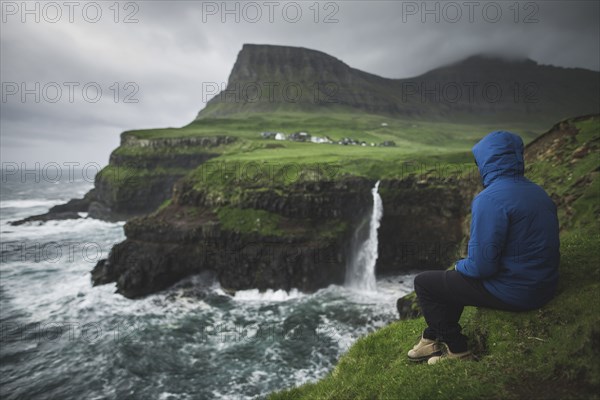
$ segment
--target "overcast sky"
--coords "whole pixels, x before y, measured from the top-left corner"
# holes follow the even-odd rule
[[[520,2],[516,8],[514,1],[478,2],[427,2],[424,10],[421,2],[399,1],[276,2],[235,2],[163,1],[120,2],[117,9],[113,1],[77,2],[72,7],[59,0],[54,3],[28,2],[25,10],[21,1],[2,1],[1,42],[1,68],[2,96],[0,121],[2,162],[33,163],[70,162],[107,164],[110,152],[119,145],[119,135],[123,130],[186,125],[204,105],[206,83],[225,83],[243,43],[275,44],[307,47],[325,52],[356,68],[390,78],[410,77],[478,53],[494,53],[530,58],[543,64],[600,70],[599,37],[600,10],[597,1],[554,1]]]

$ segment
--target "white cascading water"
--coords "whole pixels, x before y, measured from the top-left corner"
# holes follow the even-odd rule
[[[350,260],[346,274],[346,286],[363,291],[376,291],[375,267],[378,256],[378,229],[380,225],[380,220],[383,214],[383,207],[381,198],[378,192],[379,182],[378,180],[372,190],[373,206],[369,224],[369,230],[367,238],[361,243],[355,243],[356,247]]]

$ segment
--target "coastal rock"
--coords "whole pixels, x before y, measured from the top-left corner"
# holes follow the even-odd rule
[[[422,312],[418,303],[417,297],[414,291],[406,295],[397,299],[396,305],[399,316],[399,319],[413,319],[418,317],[422,315]]]
[[[81,218],[78,212],[87,212],[90,205],[94,200],[96,191],[92,188],[82,199],[71,199],[66,203],[53,206],[47,213],[27,217],[23,219],[9,222],[11,225],[16,226],[31,222],[43,223],[52,220],[78,219]]]
[[[70,211],[65,211],[63,212],[49,212],[44,214],[32,216],[19,220],[10,222],[10,225],[16,226],[21,225],[27,223],[34,222],[43,223],[52,220],[57,220],[78,219],[82,217],[76,212]]]
[[[166,288],[184,277],[209,270],[215,272],[223,288],[230,291],[253,288],[282,288],[288,290],[295,288],[306,291],[312,291],[329,284],[343,282],[345,271],[345,254],[339,249],[344,249],[344,236],[327,240],[306,235],[288,237],[266,236],[256,232],[242,233],[221,229],[216,216],[208,211],[191,216],[186,207],[172,206],[154,215],[131,219],[124,227],[128,239],[113,247],[107,259],[99,261],[92,273],[92,280],[94,285],[116,282],[118,292],[129,298],[139,297]],[[175,219],[175,215],[180,215],[179,219]]]

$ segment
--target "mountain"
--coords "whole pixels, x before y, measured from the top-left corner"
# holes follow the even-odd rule
[[[327,107],[344,106],[369,111],[397,112],[393,92],[386,88],[390,80],[352,68],[341,61],[323,52],[297,47],[245,44],[239,53],[228,81],[226,89],[214,97],[200,113],[197,117],[230,115],[241,112],[266,112],[280,110],[313,110],[323,106]],[[258,86],[260,92],[258,97],[254,88]]]
[[[199,112],[196,120],[211,117],[226,117],[238,114],[274,112],[317,111],[362,112],[394,116],[433,119],[461,119],[484,118],[491,121],[518,120],[534,118],[545,121],[553,121],[557,118],[598,112],[600,104],[597,94],[600,90],[600,73],[579,68],[564,68],[539,64],[532,60],[508,60],[491,56],[475,55],[457,63],[440,67],[413,78],[401,79],[389,79],[356,69],[323,52],[299,47],[245,44],[239,54],[229,77],[226,88],[209,101],[204,109]]]

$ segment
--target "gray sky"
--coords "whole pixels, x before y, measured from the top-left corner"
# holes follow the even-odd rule
[[[123,130],[186,125],[205,104],[203,89],[207,83],[225,83],[243,43],[275,44],[306,47],[326,52],[353,67],[389,78],[411,77],[477,53],[490,53],[531,58],[543,64],[600,70],[599,33],[600,10],[597,1],[521,1],[516,8],[513,1],[461,2],[427,2],[424,10],[421,1],[393,1],[282,2],[276,1],[238,2],[162,1],[119,2],[118,15],[113,1],[77,2],[72,7],[61,1],[50,3],[30,1],[24,10],[21,1],[2,1],[1,42],[1,161],[28,165],[69,162],[107,164],[110,152],[119,145],[119,135]]]

